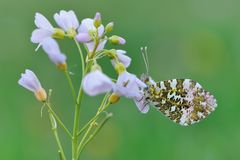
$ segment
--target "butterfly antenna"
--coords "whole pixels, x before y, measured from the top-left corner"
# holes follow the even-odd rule
[[[145,48],[141,47],[141,54],[142,54],[146,69],[146,74],[149,75],[149,64],[147,52],[147,47],[143,47]]]
[[[149,71],[150,67],[149,64],[149,60],[148,56],[147,47],[145,45],[145,58],[147,63],[148,73],[149,75]]]

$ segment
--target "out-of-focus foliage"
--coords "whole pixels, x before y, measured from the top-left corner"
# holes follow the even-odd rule
[[[97,0],[75,0],[71,1],[47,0],[37,0],[33,1],[25,0],[1,0],[0,5],[0,45],[0,71],[1,75],[0,82],[0,159],[13,160],[29,160],[56,159],[57,155],[55,142],[51,132],[46,113],[41,119],[40,114],[41,104],[37,102],[31,94],[16,84],[20,74],[26,67],[36,72],[44,87],[48,89],[53,89],[53,101],[56,105],[55,109],[66,122],[70,129],[73,119],[73,108],[71,96],[64,91],[69,91],[64,75],[49,61],[45,53],[40,49],[38,53],[34,52],[36,45],[30,43],[30,34],[35,27],[33,22],[35,12],[41,12],[53,22],[52,15],[62,9],[68,10],[73,9],[80,19],[87,17],[93,17],[96,11],[101,11],[104,24],[112,20],[116,23],[115,34],[123,35],[128,44],[120,48],[126,49],[134,61],[128,70],[139,75],[145,71],[143,61],[140,55],[140,47],[148,46],[149,52],[150,70],[152,77],[156,80],[162,80],[174,78],[191,78],[196,80],[215,95],[218,101],[218,109],[205,120],[198,124],[188,127],[182,127],[171,122],[154,108],[146,115],[140,114],[132,101],[122,98],[120,102],[111,108],[114,116],[110,123],[105,126],[103,130],[86,150],[83,155],[82,159],[101,160],[112,160],[133,159],[144,160],[148,159],[197,160],[216,160],[239,159],[240,136],[239,117],[240,109],[239,93],[240,85],[240,1],[236,0],[150,0],[146,1],[128,0],[107,0],[103,1]],[[76,47],[70,40],[60,41],[62,52],[67,51],[70,70],[74,73],[74,82],[79,85],[80,73],[80,66]],[[87,97],[84,102],[85,105],[81,113],[82,119],[86,120],[95,113],[101,97]],[[105,73],[114,76],[114,72],[108,61],[102,61]],[[68,138],[62,134],[63,139]]]

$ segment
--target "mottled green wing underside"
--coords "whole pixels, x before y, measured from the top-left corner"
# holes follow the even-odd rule
[[[171,120],[181,125],[187,126],[198,122],[208,116],[211,112],[215,110],[216,106],[217,106],[215,98],[208,92],[204,90],[200,84],[190,79],[171,79],[173,80],[161,81],[154,84],[156,85],[150,85],[147,91],[146,98],[165,115]]]

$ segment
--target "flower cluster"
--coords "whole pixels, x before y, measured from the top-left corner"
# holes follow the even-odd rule
[[[131,58],[126,55],[126,51],[117,49],[105,49],[106,42],[109,42],[114,45],[124,45],[126,42],[124,38],[116,35],[108,36],[109,33],[113,31],[114,23],[112,22],[108,23],[105,27],[102,23],[101,14],[97,12],[94,18],[85,18],[79,23],[78,19],[73,10],[67,11],[62,10],[58,13],[54,14],[54,19],[58,27],[54,27],[42,14],[36,13],[34,22],[37,28],[32,32],[31,41],[38,44],[38,49],[40,46],[44,50],[51,61],[60,69],[67,72],[67,58],[65,54],[61,52],[60,48],[56,40],[67,38],[74,39],[76,43],[84,45],[87,53],[84,64],[88,67],[82,81],[82,85],[83,89],[88,95],[93,96],[103,93],[112,92],[112,95],[109,100],[114,103],[122,96],[132,99],[135,101],[140,111],[144,113],[148,112],[148,108],[137,102],[143,97],[142,89],[147,86],[133,74],[129,73],[126,68],[130,66],[131,62]],[[31,73],[33,75],[35,74],[28,69],[19,82],[23,86],[28,89],[31,88],[30,90],[35,92],[35,96],[42,88],[36,77],[32,78],[27,74]],[[101,66],[97,63],[99,59],[105,57],[109,57],[112,64],[118,75],[117,81],[113,82],[113,80],[102,72]],[[39,83],[28,83],[34,81]]]
[[[137,76],[127,71],[127,69],[131,63],[131,58],[128,56],[126,51],[114,48],[106,49],[105,44],[110,43],[115,47],[126,43],[125,39],[116,35],[111,35],[114,26],[114,22],[109,22],[105,27],[102,23],[101,13],[96,13],[93,18],[86,18],[81,21],[79,21],[73,10],[67,11],[62,10],[53,16],[57,26],[52,25],[45,16],[39,13],[36,13],[34,22],[37,28],[32,32],[31,38],[31,42],[38,44],[36,51],[40,48],[45,52],[48,57],[58,69],[64,73],[69,84],[74,101],[75,108],[73,128],[73,132],[70,132],[63,122],[55,112],[51,106],[50,98],[51,96],[51,90],[49,90],[48,96],[34,72],[28,69],[21,76],[18,82],[21,86],[34,93],[35,97],[47,107],[52,128],[58,146],[60,159],[64,160],[68,159],[66,155],[58,135],[58,124],[63,129],[70,138],[72,145],[72,159],[77,160],[85,147],[93,138],[112,115],[111,113],[103,114],[107,117],[103,119],[101,115],[106,111],[109,106],[117,102],[122,96],[133,100],[136,104],[139,110],[143,113],[148,112],[149,108],[144,102],[144,88],[147,87]],[[81,83],[77,92],[69,72],[67,58],[67,54],[63,53],[61,50],[58,42],[65,39],[70,39],[76,44],[80,57],[82,77]],[[103,100],[95,116],[80,129],[79,123],[80,119],[80,113],[81,103],[84,92],[90,96],[94,96],[105,93]],[[104,73],[98,61],[103,58],[108,58],[117,74],[117,78],[111,78]],[[83,47],[85,50],[81,51]],[[99,124],[96,126],[98,120]]]

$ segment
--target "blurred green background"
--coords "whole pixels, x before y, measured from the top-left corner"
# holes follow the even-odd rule
[[[70,128],[73,120],[73,106],[65,76],[50,62],[45,53],[41,50],[37,53],[33,52],[36,46],[30,42],[30,35],[35,27],[33,22],[35,12],[41,12],[53,23],[52,15],[62,9],[68,10],[73,9],[80,20],[86,17],[93,17],[96,11],[101,11],[104,24],[110,21],[115,21],[114,34],[124,36],[128,43],[120,48],[127,50],[133,60],[129,71],[138,75],[146,71],[140,53],[140,47],[147,46],[149,50],[150,70],[152,76],[156,81],[182,77],[196,80],[215,95],[218,101],[218,108],[214,113],[200,123],[189,127],[182,127],[170,121],[152,107],[151,111],[147,114],[139,113],[133,102],[124,98],[110,109],[114,114],[113,118],[85,151],[81,159],[88,160],[121,160],[126,159],[139,160],[154,159],[175,160],[235,160],[240,159],[240,116],[239,85],[240,75],[240,0],[150,0],[146,1],[128,0],[50,0],[37,0],[33,1],[25,0],[0,0],[0,7],[0,47],[0,71],[1,75],[0,82],[0,160],[30,160],[57,159],[56,144],[51,131],[46,111],[42,119],[40,115],[41,104],[35,100],[31,93],[17,85],[17,81],[26,67],[35,71],[46,89],[53,88],[52,102],[56,105],[55,109]],[[61,41],[61,50],[68,55],[69,69],[74,73],[73,78],[75,83],[79,85],[80,69],[79,58],[75,45],[69,40]],[[83,110],[81,115],[84,122],[95,113],[102,96],[96,97],[85,97]],[[101,61],[105,72],[112,76],[116,76],[109,61]],[[61,133],[64,145],[68,147],[68,156],[70,146],[65,135]]]

